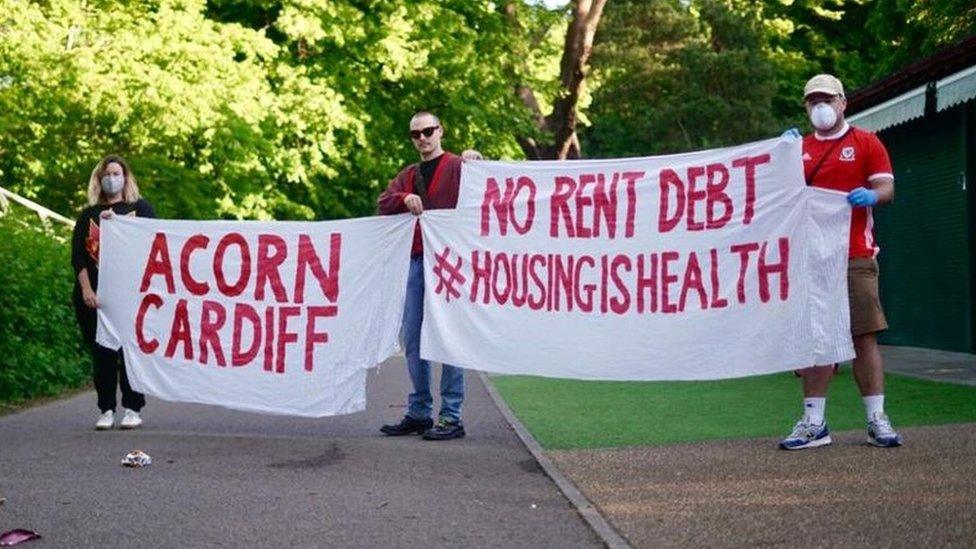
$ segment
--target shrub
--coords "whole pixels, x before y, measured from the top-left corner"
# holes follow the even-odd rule
[[[18,210],[19,206],[11,206],[11,210],[0,214],[0,338],[0,404],[8,404],[31,398],[57,394],[67,389],[82,386],[91,378],[90,356],[83,342],[75,319],[71,297],[74,273],[70,263],[70,229],[66,227],[44,227],[36,216]]]

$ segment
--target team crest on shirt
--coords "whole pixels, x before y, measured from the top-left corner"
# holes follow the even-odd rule
[[[100,240],[100,229],[98,224],[93,219],[89,219],[89,229],[88,234],[85,239],[85,249],[89,256],[93,260],[96,270],[99,262]],[[128,217],[136,217],[136,213],[134,210],[124,215]]]
[[[812,160],[812,158],[809,153],[807,153],[805,152],[802,157],[802,160],[805,162]]]
[[[850,162],[855,160],[855,154],[854,147],[850,146],[842,147],[839,160],[843,161]]]
[[[98,263],[99,246],[100,236],[100,232],[99,225],[90,219],[89,222],[89,229],[88,234],[85,240],[85,248],[90,257],[94,262],[97,267]]]

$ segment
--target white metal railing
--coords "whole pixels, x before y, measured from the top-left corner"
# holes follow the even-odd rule
[[[54,221],[72,228],[75,222],[47,208],[28,199],[14,193],[0,186],[0,210],[6,210],[8,207],[8,199],[21,205],[33,211],[40,217],[42,221]]]

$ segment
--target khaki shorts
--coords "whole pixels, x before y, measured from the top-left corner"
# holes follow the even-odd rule
[[[872,258],[850,258],[848,269],[848,286],[852,336],[857,336],[873,333],[887,329],[888,325],[880,302],[878,281],[879,269],[877,261]]]

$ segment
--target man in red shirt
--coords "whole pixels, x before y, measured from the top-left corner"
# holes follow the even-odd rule
[[[880,250],[874,238],[872,208],[892,201],[894,197],[894,177],[887,151],[875,134],[849,125],[844,118],[846,100],[841,82],[832,75],[822,74],[809,79],[804,90],[804,103],[815,132],[803,138],[803,161],[807,184],[845,192],[852,209],[849,254],[848,285],[852,335],[856,354],[853,364],[853,371],[867,411],[868,443],[881,447],[901,446],[901,438],[893,429],[883,409],[884,397],[883,362],[875,335],[888,327],[879,299],[877,254]],[[802,370],[805,414],[789,436],[780,442],[781,449],[795,450],[827,445],[831,441],[825,418],[826,393],[832,376],[832,365],[819,365]]]
[[[424,282],[423,253],[420,223],[415,228],[408,279],[403,321],[403,332],[406,359],[413,390],[408,397],[408,409],[404,418],[397,424],[382,425],[381,432],[391,436],[422,434],[425,440],[447,440],[466,436],[460,414],[465,390],[463,368],[443,363],[440,387],[441,407],[436,426],[431,418],[433,403],[430,388],[430,364],[420,358],[420,337],[423,318]],[[426,209],[454,209],[457,203],[462,159],[473,160],[482,158],[478,151],[466,150],[460,156],[444,151],[441,145],[443,130],[440,120],[434,114],[422,111],[414,115],[410,121],[409,134],[414,146],[420,154],[420,162],[403,168],[378,199],[379,213],[387,215],[409,212],[419,216]]]

